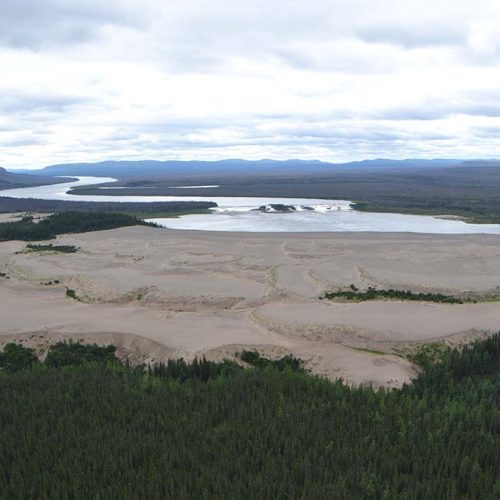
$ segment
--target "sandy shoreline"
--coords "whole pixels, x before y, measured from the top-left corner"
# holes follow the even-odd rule
[[[372,302],[353,304],[328,303],[317,298],[326,290],[351,285],[389,287],[454,294],[472,293],[487,297],[500,293],[500,235],[439,235],[400,233],[240,233],[168,230],[143,227],[132,227],[108,231],[60,236],[57,242],[81,247],[76,254],[39,253],[31,254],[17,253],[26,246],[23,242],[0,243],[0,273],[6,273],[11,279],[0,278],[0,345],[14,338],[43,351],[50,341],[71,338],[117,345],[121,355],[136,362],[205,355],[213,360],[229,357],[243,348],[256,348],[270,356],[291,353],[302,358],[311,371],[331,378],[342,377],[348,382],[396,387],[409,380],[417,369],[393,350],[433,340],[457,343],[471,340],[500,329],[500,302],[457,305],[395,302]],[[66,288],[74,289],[83,302],[66,298]],[[381,351],[386,354],[375,354],[362,349]]]

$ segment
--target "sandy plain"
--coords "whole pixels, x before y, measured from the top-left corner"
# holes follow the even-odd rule
[[[256,349],[270,357],[290,353],[304,360],[307,370],[332,379],[340,377],[351,384],[398,387],[418,373],[417,367],[399,354],[427,341],[458,345],[500,330],[500,302],[492,300],[500,296],[500,235],[435,235],[395,233],[218,233],[133,227],[108,231],[60,236],[56,243],[80,247],[75,255],[50,252],[25,253],[25,242],[0,242],[0,302],[0,348],[12,339],[36,348],[41,355],[56,340],[69,339],[117,345],[119,355],[136,363],[204,355],[215,360],[230,358],[243,349]],[[318,299],[326,291],[352,285],[362,288],[372,286],[437,292],[477,298],[478,304],[453,305],[394,301],[376,301],[360,303],[337,303]],[[66,297],[66,289],[74,289],[80,301]]]

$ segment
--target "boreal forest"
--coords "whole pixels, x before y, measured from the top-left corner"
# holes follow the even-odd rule
[[[500,499],[500,338],[499,334],[462,349],[444,349],[439,361],[421,360],[422,372],[413,383],[397,390],[375,390],[369,387],[349,387],[341,381],[332,382],[309,375],[295,357],[269,361],[255,352],[241,352],[239,364],[232,362],[215,363],[202,359],[189,363],[179,360],[149,367],[132,367],[117,360],[114,348],[61,343],[52,346],[42,363],[31,349],[8,343],[0,357],[0,498],[27,498],[144,498],[403,499]]]

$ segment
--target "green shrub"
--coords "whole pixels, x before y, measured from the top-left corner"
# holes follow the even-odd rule
[[[116,347],[111,345],[105,347],[99,346],[95,344],[87,345],[79,343],[75,343],[71,342],[60,342],[50,347],[45,361],[45,365],[55,368],[71,365],[79,365],[90,362],[104,363],[113,362],[119,362],[115,355]]]
[[[281,358],[274,360],[262,357],[257,351],[251,351],[243,350],[239,355],[241,360],[255,367],[262,368],[271,367],[281,371],[287,370],[296,371],[301,371],[301,360],[290,355],[287,355]]]
[[[409,290],[383,289],[378,289],[371,287],[364,291],[359,291],[354,285],[350,285],[350,290],[341,290],[333,292],[326,292],[323,297],[330,300],[341,299],[352,301],[365,301],[381,299],[413,301],[423,301],[444,303],[451,304],[461,304],[465,301],[458,297],[436,293],[416,293]]]
[[[37,358],[33,349],[27,348],[18,344],[13,343],[9,343],[5,345],[3,352],[0,352],[0,369],[2,369],[11,372],[15,372],[31,368],[34,364],[38,362]]]
[[[77,253],[78,248],[72,245],[61,245],[45,244],[47,245],[39,244],[28,244],[26,247],[28,251],[32,252],[36,252],[49,251],[63,253]]]

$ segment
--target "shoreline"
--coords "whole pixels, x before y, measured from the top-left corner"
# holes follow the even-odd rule
[[[352,232],[364,231],[366,225],[375,232],[395,232],[393,226],[410,226],[409,232],[425,232],[420,226],[429,226],[434,219],[434,226],[431,232],[435,234],[481,232],[500,233],[500,224],[473,216],[465,217],[452,214],[429,214],[424,210],[409,211],[405,210],[378,210],[376,204],[373,208],[370,203],[344,200],[342,199],[281,197],[205,195],[201,196],[183,196],[176,195],[159,196],[147,195],[135,196],[125,195],[118,188],[119,195],[97,195],[89,196],[73,194],[72,190],[76,187],[92,186],[98,191],[100,185],[119,181],[114,178],[81,176],[74,182],[43,186],[31,188],[0,191],[0,195],[18,197],[22,199],[33,198],[34,200],[101,203],[175,203],[212,202],[217,204],[216,210],[209,210],[209,214],[184,214],[173,218],[195,226],[208,223],[219,226],[218,230],[225,231],[227,226],[247,225],[250,230],[236,228],[237,230],[254,233],[253,225],[266,227],[270,220],[278,225],[269,232],[289,232],[294,225],[301,225],[311,228],[313,234],[317,225],[330,229],[325,232],[343,232],[343,227],[351,227]],[[278,218],[284,213],[279,211],[263,215],[267,219],[258,219],[253,212],[266,205],[290,205],[296,208],[285,214],[285,218]],[[340,214],[335,219],[327,215],[330,211]],[[205,218],[201,221],[195,218],[200,215],[204,217],[210,216],[210,220]],[[148,217],[148,219],[162,220],[161,216]],[[385,214],[386,220],[379,220]],[[177,222],[171,218],[171,225]],[[301,208],[309,206],[312,210]]]

